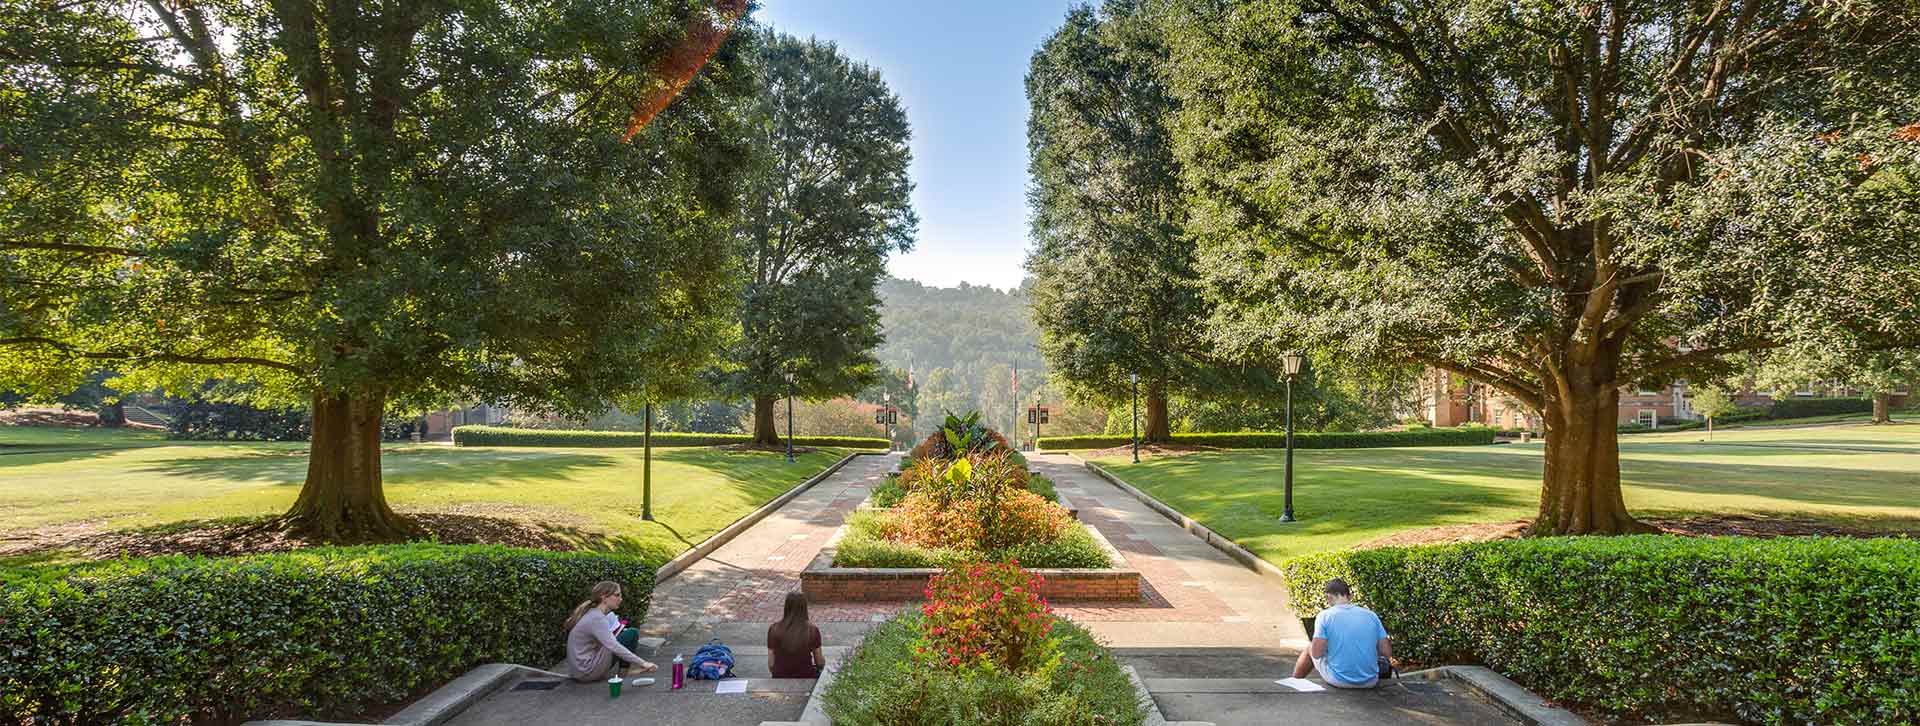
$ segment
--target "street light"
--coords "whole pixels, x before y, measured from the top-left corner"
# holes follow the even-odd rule
[[[788,385],[789,391],[787,410],[787,426],[786,459],[788,463],[794,463],[793,444],[793,413],[794,383],[795,379],[793,371],[789,368],[785,374],[785,380]]]
[[[1298,351],[1289,351],[1283,355],[1286,378],[1285,431],[1286,455],[1284,473],[1284,507],[1281,522],[1296,522],[1293,511],[1293,424],[1291,414],[1291,387],[1302,366],[1303,358]]]
[[[884,414],[886,417],[886,432],[889,443],[889,454],[894,450],[894,421],[893,408],[891,402],[891,392],[887,391],[883,394],[884,406]]]
[[[1139,463],[1138,407],[1138,377],[1137,373],[1130,373],[1132,409],[1132,416],[1130,424],[1132,439],[1132,460],[1135,464]]]
[[[646,521],[653,521],[653,516],[651,510],[651,438],[653,423],[650,397],[643,405],[644,428],[643,439],[643,494],[642,519]]]

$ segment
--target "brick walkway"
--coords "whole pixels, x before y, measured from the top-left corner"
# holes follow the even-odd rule
[[[1116,647],[1189,646],[1297,646],[1305,636],[1280,587],[1213,550],[1110,484],[1089,474],[1077,460],[1061,455],[1033,456],[1033,466],[1054,480],[1059,491],[1080,511],[1081,520],[1097,528],[1144,578],[1142,603],[1061,605],[1056,611],[1085,625]],[[715,635],[741,638],[779,618],[784,594],[799,588],[799,575],[845,519],[896,464],[897,457],[861,457],[658,589],[644,631],[682,641]],[[810,609],[813,620],[849,636],[915,602],[887,603],[817,603]]]

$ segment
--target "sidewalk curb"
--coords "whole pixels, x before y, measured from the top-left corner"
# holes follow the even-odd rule
[[[856,457],[865,456],[885,456],[893,452],[871,451],[855,451],[847,455],[830,467],[738,520],[662,565],[655,573],[655,587],[673,577],[713,552],[814,486],[837,472]]]
[[[1460,683],[1487,698],[1512,717],[1530,726],[1588,726],[1591,722],[1568,710],[1555,706],[1508,678],[1488,668],[1477,666],[1442,666],[1402,674],[1399,678],[1407,679],[1432,680],[1450,679]]]
[[[1129,679],[1138,698],[1142,699],[1148,710],[1143,726],[1214,726],[1214,722],[1196,721],[1169,721],[1165,718],[1156,701],[1152,697],[1151,693],[1133,665],[1122,665],[1122,670]]]
[[[1237,544],[1142,491],[1101,467],[1074,454],[1066,454],[1070,459],[1081,462],[1086,469],[1132,496],[1177,525],[1234,560],[1266,577],[1274,579],[1285,587],[1285,577],[1280,569]]]

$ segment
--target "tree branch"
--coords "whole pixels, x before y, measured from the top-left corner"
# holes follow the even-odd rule
[[[246,356],[210,356],[172,353],[159,351],[143,353],[122,350],[88,351],[54,339],[35,336],[0,338],[0,346],[16,345],[50,347],[76,357],[97,360],[108,360],[121,361],[136,365],[151,363],[176,363],[218,365],[250,365],[270,368],[296,374],[305,374],[303,370],[285,362]]]

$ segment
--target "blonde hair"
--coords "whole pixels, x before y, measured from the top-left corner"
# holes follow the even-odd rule
[[[564,630],[569,633],[584,616],[588,610],[597,606],[607,598],[620,593],[621,589],[620,584],[610,581],[602,581],[591,587],[589,599],[581,602],[573,611],[566,623]]]

